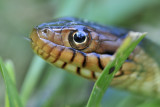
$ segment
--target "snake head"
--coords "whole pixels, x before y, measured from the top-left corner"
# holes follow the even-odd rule
[[[74,49],[79,50],[83,52],[89,53],[93,52],[98,53],[106,53],[113,54],[120,45],[122,42],[122,37],[126,35],[127,33],[122,30],[118,29],[117,31],[116,29],[108,27],[105,30],[104,27],[103,27],[92,22],[89,22],[85,20],[80,20],[76,18],[60,18],[48,23],[44,23],[35,27],[32,32],[30,37],[35,43],[34,38],[39,38],[49,42],[52,42],[53,44],[62,46],[74,48]],[[118,31],[119,30],[119,34]]]
[[[124,38],[127,33],[128,32],[123,30],[111,27],[106,27],[98,25],[94,23],[90,22],[84,20],[84,21],[74,18],[60,18],[50,22],[41,24],[35,27],[31,33],[30,37],[33,50],[40,56],[45,60],[51,64],[55,65],[68,71],[70,71],[79,75],[83,76],[83,77],[95,80],[97,79],[104,68],[108,63],[110,61],[111,57],[122,43]],[[122,75],[124,73],[121,71],[117,73],[117,77]],[[125,66],[121,68],[123,69],[122,70],[126,67]],[[129,65],[128,63],[127,66]]]

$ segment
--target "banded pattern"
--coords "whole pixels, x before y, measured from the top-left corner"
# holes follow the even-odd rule
[[[42,57],[46,61],[56,66],[81,76],[89,79],[96,80],[107,64],[110,60],[112,56],[119,46],[120,46],[128,32],[128,31],[121,29],[110,27],[106,27],[92,23],[71,18],[62,18],[50,23],[44,23],[34,28],[30,36],[31,40],[32,47],[35,53]],[[133,91],[134,92],[139,92],[145,95],[154,96],[160,96],[160,82],[159,75],[160,77],[159,67],[156,61],[145,52],[142,47],[138,46],[136,48],[129,57],[127,61],[123,64],[120,70],[116,73],[115,77],[112,82],[112,86]],[[78,40],[82,38],[84,39],[81,44]],[[78,43],[73,37],[76,36]],[[111,70],[110,74],[113,71]]]
[[[32,41],[32,47],[36,53],[42,57],[44,59],[52,64],[71,72],[75,73],[84,77],[90,79],[96,80],[100,74],[100,73],[104,68],[110,60],[111,56],[112,55],[106,54],[89,53],[85,53],[81,51],[74,49],[70,47],[67,47],[56,44],[37,34],[41,34],[35,29],[34,29],[31,35]],[[129,67],[136,69],[137,69],[136,67],[137,65],[133,62],[127,63],[126,61],[126,64],[123,65],[121,69],[115,76],[116,77],[117,77],[123,74],[122,72],[126,70],[126,69],[125,65],[127,64],[127,69],[131,69]],[[61,33],[63,32],[62,30]]]

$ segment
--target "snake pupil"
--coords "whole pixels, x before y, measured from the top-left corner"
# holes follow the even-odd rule
[[[85,34],[81,32],[78,32],[74,34],[74,41],[78,42],[76,43],[81,43],[85,41],[86,37],[86,35]]]

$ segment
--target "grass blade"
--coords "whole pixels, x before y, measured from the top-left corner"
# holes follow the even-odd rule
[[[116,55],[113,55],[112,59],[107,65],[103,71],[101,75],[97,81],[96,82],[94,86],[90,97],[88,102],[87,107],[95,107],[99,106],[103,96],[109,86],[111,81],[114,76],[114,75],[120,68],[124,62],[130,54],[138,44],[144,37],[146,34],[147,33],[130,32],[127,37],[122,44],[118,50],[115,54]]]
[[[22,104],[22,103],[18,94],[18,92],[16,88],[16,86],[12,78],[8,72],[1,58],[0,59],[0,70],[4,80],[6,87],[7,95],[8,93],[9,105],[11,107],[23,107]],[[7,105],[8,107],[8,104]]]
[[[7,60],[5,63],[5,66],[8,72],[8,73],[10,76],[14,84],[16,84],[15,76],[14,67],[14,66],[11,60]],[[7,90],[5,93],[5,107],[10,107],[10,106]]]
[[[23,84],[21,90],[21,96],[23,104],[23,105],[27,105],[26,104],[27,101],[34,89],[43,71],[43,67],[44,68],[46,63],[40,58],[38,57],[40,56],[35,56],[33,60],[32,61],[31,65],[26,76]]]

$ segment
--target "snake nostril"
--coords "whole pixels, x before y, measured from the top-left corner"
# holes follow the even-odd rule
[[[49,31],[46,29],[44,29],[43,32],[46,33]]]

